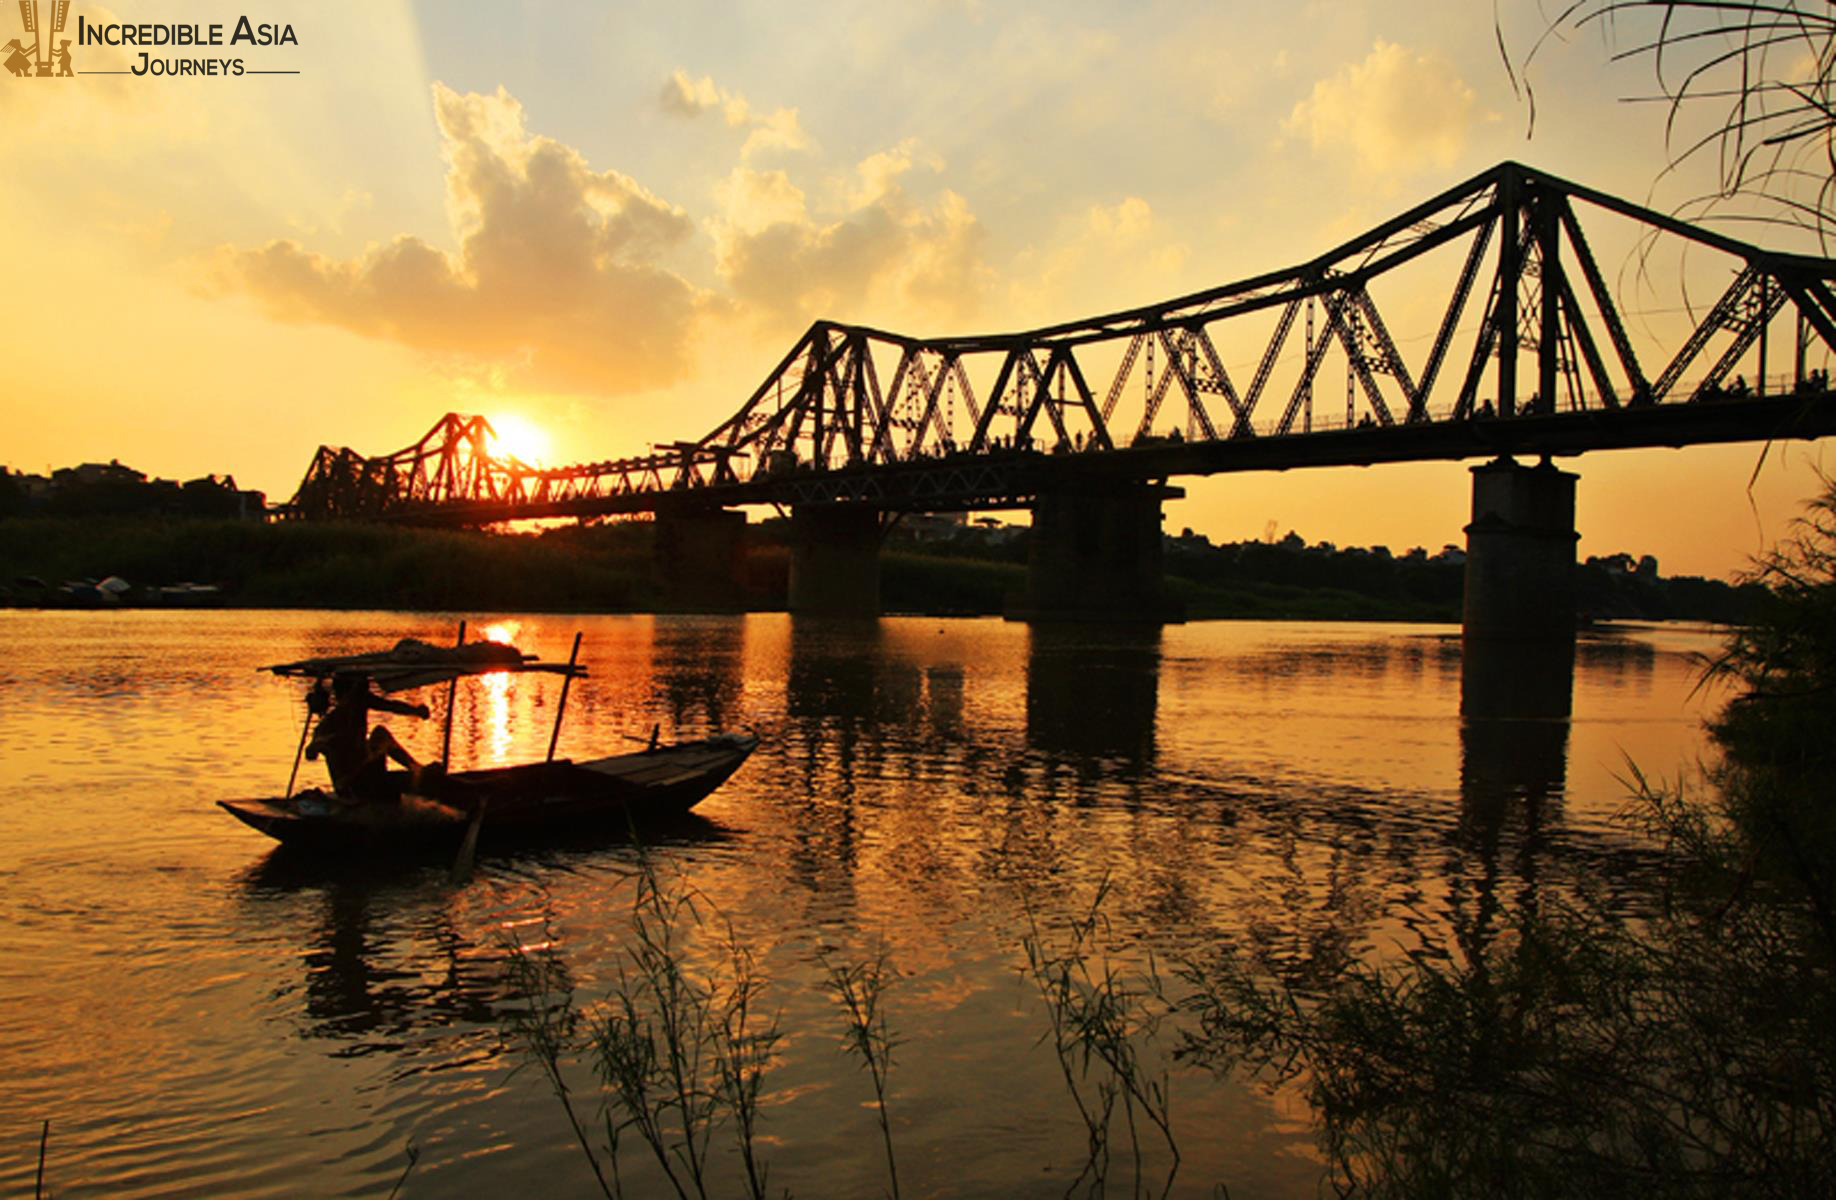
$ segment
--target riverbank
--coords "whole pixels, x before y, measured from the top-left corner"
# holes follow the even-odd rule
[[[226,607],[357,609],[482,609],[532,611],[635,611],[658,600],[648,574],[648,532],[634,538],[626,527],[505,535],[360,524],[277,523],[146,518],[43,518],[0,520],[0,583],[8,587],[14,604],[32,599],[24,577],[35,577],[53,590],[67,580],[121,578],[140,589],[190,582],[217,586]]]
[[[460,610],[609,613],[692,610],[654,570],[651,524],[636,522],[513,533],[421,529],[371,524],[263,523],[162,517],[24,517],[0,520],[0,605],[51,606],[77,603],[60,590],[65,581],[121,579],[130,587],[114,600],[85,595],[87,603],[169,605],[174,585],[197,584],[216,588],[191,600],[237,608]],[[1166,561],[1167,594],[1193,619],[1293,619],[1451,622],[1459,620],[1462,568],[1456,561],[1395,559],[1361,550],[1253,544],[1197,548],[1175,541]],[[1025,585],[1025,530],[994,544],[972,535],[922,541],[896,529],[882,552],[882,606],[889,614],[998,615]],[[1717,581],[1645,579],[1588,565],[1577,569],[1583,611],[1596,617],[1740,621],[1748,607],[1745,592]],[[777,612],[785,607],[790,557],[785,522],[768,520],[752,528],[728,608]]]

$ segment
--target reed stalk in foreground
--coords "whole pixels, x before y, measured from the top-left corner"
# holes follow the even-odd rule
[[[634,1132],[680,1200],[726,1193],[708,1174],[714,1132],[731,1122],[747,1196],[764,1200],[769,1172],[755,1151],[762,1084],[781,1034],[776,1018],[761,1019],[759,1002],[765,987],[750,952],[724,917],[724,961],[707,975],[689,970],[691,938],[709,925],[710,904],[687,886],[662,881],[648,858],[640,856],[630,919],[630,941],[617,957],[615,981],[602,1003],[577,1011],[567,970],[553,951],[508,947],[512,985],[530,1004],[510,1017],[509,1028],[551,1084],[605,1197],[624,1197],[619,1155],[621,1138]],[[1181,1161],[1171,1124],[1169,1075],[1152,1075],[1139,1050],[1168,1012],[1151,957],[1145,980],[1118,969],[1104,952],[1102,907],[1110,891],[1106,879],[1087,908],[1072,918],[1068,941],[1055,947],[1028,906],[1030,933],[1023,941],[1029,971],[1046,1005],[1054,1051],[1088,1134],[1087,1163],[1066,1192],[1101,1196],[1108,1186],[1115,1122],[1124,1121],[1134,1196],[1148,1194],[1150,1142],[1164,1144],[1168,1164],[1159,1195],[1169,1195]],[[901,1194],[888,1100],[890,1074],[899,1040],[890,1024],[883,999],[896,977],[884,944],[859,962],[826,948],[818,953],[828,989],[844,1017],[844,1050],[870,1073],[890,1192],[896,1200]],[[575,1105],[563,1064],[581,1054],[591,1059],[599,1076],[603,1140],[596,1146]]]
[[[723,997],[716,1031],[715,1058],[718,1090],[731,1112],[751,1200],[764,1200],[769,1169],[758,1158],[754,1147],[762,1081],[781,1035],[775,1017],[761,1022],[756,1008],[766,983],[757,975],[751,953],[743,945],[728,922],[729,984]]]
[[[407,1161],[402,1173],[397,1179],[388,1196],[388,1200],[395,1200],[409,1176],[418,1162],[419,1154],[419,1148],[410,1140],[406,1145],[404,1153]]]
[[[1087,1129],[1087,1158],[1083,1168],[1067,1189],[1067,1197],[1088,1179],[1087,1195],[1105,1195],[1111,1158],[1111,1128],[1120,1102],[1126,1127],[1133,1171],[1132,1194],[1144,1195],[1146,1173],[1141,1118],[1154,1127],[1170,1158],[1160,1196],[1170,1195],[1181,1160],[1171,1123],[1169,1074],[1151,1075],[1141,1060],[1135,1041],[1153,1036],[1166,1013],[1162,987],[1151,954],[1144,984],[1138,987],[1113,965],[1098,943],[1103,924],[1102,907],[1111,887],[1105,876],[1084,913],[1073,920],[1065,946],[1051,946],[1028,903],[1029,933],[1023,940],[1029,974],[1045,1004],[1050,1024],[1048,1032],[1067,1088]]]
[[[845,1014],[847,1040],[843,1050],[858,1055],[872,1077],[892,1196],[898,1200],[899,1186],[886,1100],[886,1081],[893,1063],[892,1052],[898,1043],[889,1026],[881,1001],[889,982],[889,958],[883,943],[871,958],[855,963],[834,959],[826,949],[821,955],[828,981]]]
[[[511,1012],[506,1023],[513,1038],[520,1044],[526,1059],[539,1066],[564,1111],[576,1139],[591,1168],[602,1194],[612,1200],[623,1195],[617,1176],[617,1135],[608,1122],[608,1149],[613,1175],[609,1182],[573,1104],[572,1095],[563,1067],[563,1059],[573,1048],[580,1015],[572,1005],[572,983],[564,964],[547,949],[531,950],[513,942],[506,947],[511,992],[527,999],[527,1006]]]
[[[763,1199],[768,1172],[755,1147],[762,1081],[780,1035],[775,1019],[760,1016],[760,998],[765,985],[731,923],[725,921],[724,967],[704,976],[688,969],[688,940],[706,923],[692,888],[661,881],[650,859],[640,852],[629,926],[631,941],[619,954],[614,985],[600,1005],[576,1012],[564,970],[551,953],[510,946],[512,982],[531,1004],[512,1018],[511,1027],[529,1059],[541,1066],[606,1197],[624,1196],[618,1157],[622,1135],[634,1131],[678,1197],[710,1195],[709,1156],[715,1130],[732,1122],[750,1198]],[[607,1173],[576,1112],[562,1066],[566,1058],[589,1053],[599,1077]]]

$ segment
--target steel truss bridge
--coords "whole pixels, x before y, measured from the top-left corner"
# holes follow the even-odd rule
[[[928,339],[822,320],[810,327],[733,416],[705,436],[627,458],[544,469],[493,454],[488,422],[449,414],[412,447],[379,458],[322,446],[284,515],[470,525],[524,518],[656,513],[751,504],[863,504],[890,511],[942,511],[1023,506],[1043,492],[1136,485],[1181,475],[1821,436],[1836,432],[1836,402],[1823,371],[1806,368],[1836,352],[1836,261],[1767,250],[1514,163],[1501,164],[1301,265],[1134,310],[1017,333]],[[1662,353],[1641,358],[1589,238],[1603,228],[1628,246],[1670,240],[1719,265],[1713,302],[1680,320]],[[1403,316],[1425,332],[1411,341],[1391,333]]]

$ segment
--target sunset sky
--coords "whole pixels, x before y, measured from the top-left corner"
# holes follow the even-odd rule
[[[1611,47],[1589,34],[1545,46],[1534,64],[1535,130],[1500,58],[1491,5],[1455,0],[1100,4],[917,0],[903,4],[664,3],[116,2],[110,10],[76,0],[70,21],[292,24],[299,45],[208,51],[286,74],[174,79],[110,75],[0,80],[7,419],[0,463],[30,471],[113,457],[167,478],[223,471],[284,500],[322,441],[380,454],[413,441],[445,411],[480,412],[546,434],[550,463],[610,457],[705,433],[732,412],[813,318],[829,316],[927,336],[1013,329],[1146,303],[1298,262],[1507,157],[1664,209],[1701,190],[1701,176],[1655,182],[1665,162],[1663,107],[1618,102],[1653,89],[1649,62],[1610,63]],[[1818,447],[1796,443],[1761,456],[1757,446],[1595,454],[1564,464],[1580,472],[1581,553],[1655,552],[1667,573],[1728,573],[1765,545],[1817,485]],[[1190,480],[1166,520],[1225,540],[1259,536],[1270,522],[1314,540],[1404,547],[1459,542],[1469,500],[1465,465],[1432,464]],[[1507,44],[1521,57],[1544,27],[1535,0],[1499,0]],[[78,72],[126,69],[127,50],[72,47]],[[20,34],[16,5],[0,9],[0,41]]]

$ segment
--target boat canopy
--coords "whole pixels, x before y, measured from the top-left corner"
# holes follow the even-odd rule
[[[351,655],[318,657],[258,668],[279,676],[325,680],[343,676],[363,676],[385,692],[394,692],[451,681],[461,676],[506,672],[542,672],[580,677],[587,673],[583,666],[544,662],[507,644],[489,641],[475,641],[456,647],[440,647],[415,638],[403,638],[390,650]]]

